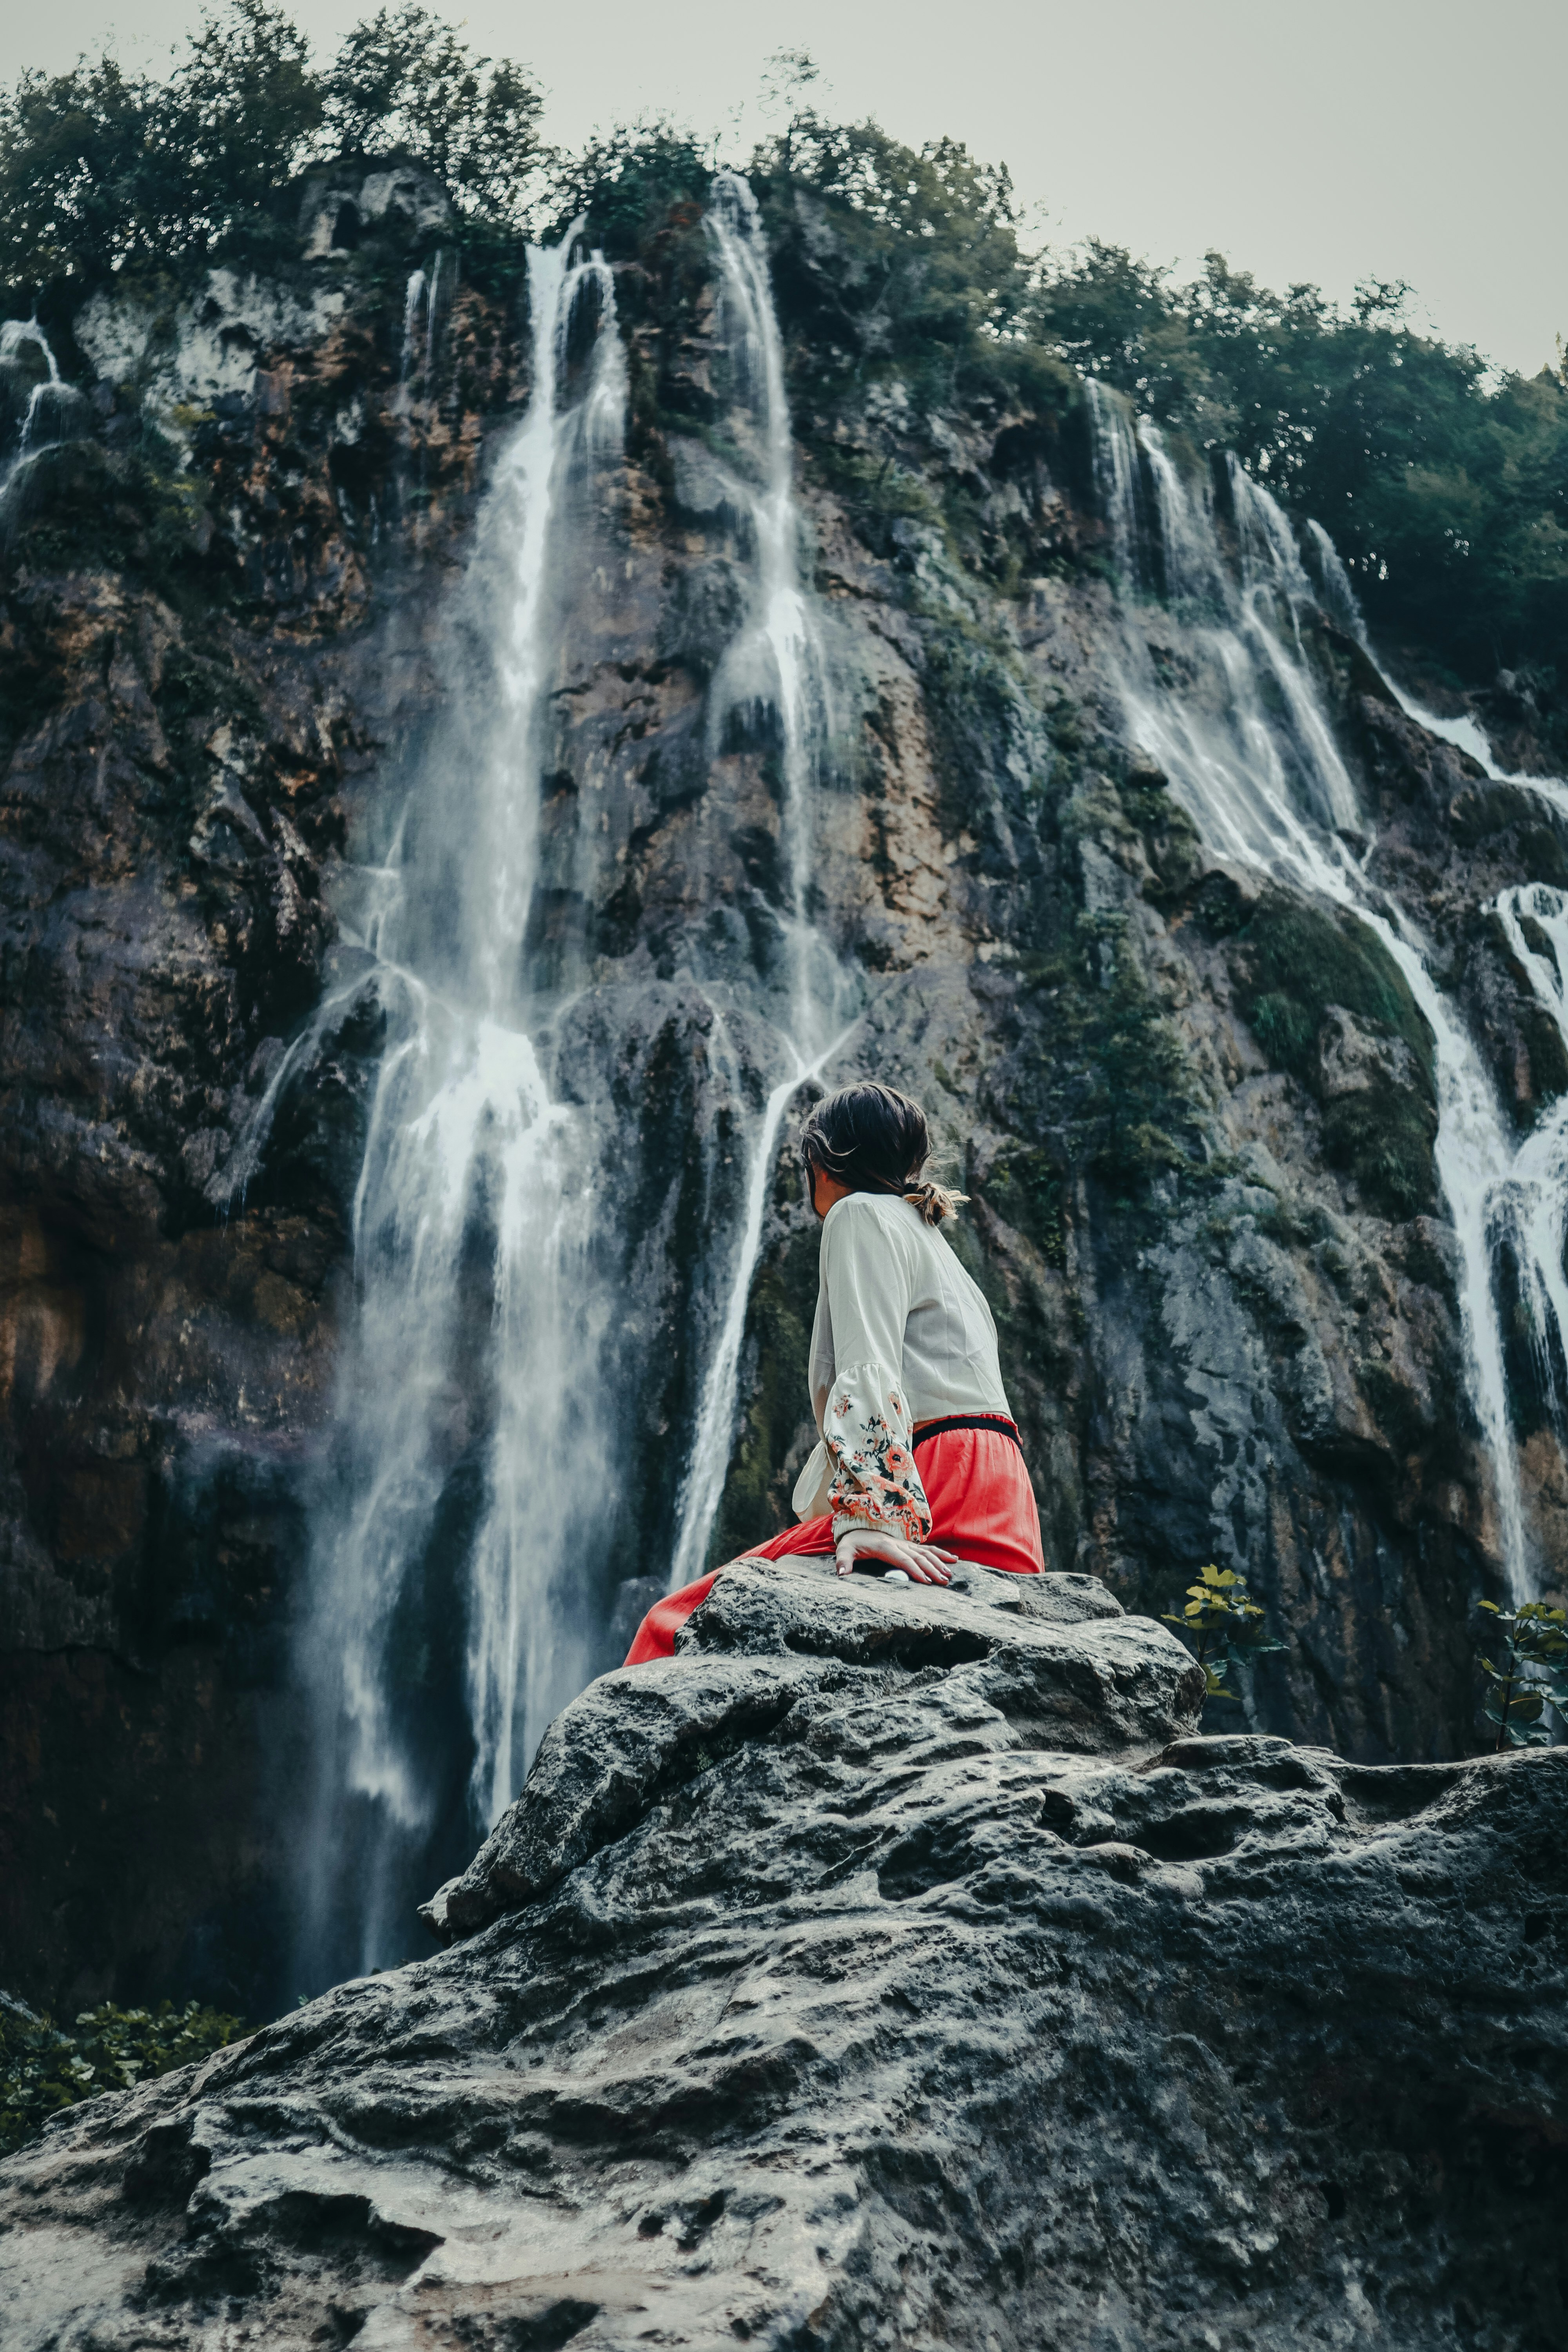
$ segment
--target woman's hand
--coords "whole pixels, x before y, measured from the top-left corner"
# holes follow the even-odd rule
[[[959,1563],[956,1554],[933,1545],[910,1543],[889,1534],[868,1530],[847,1534],[839,1538],[836,1546],[836,1570],[839,1577],[852,1575],[856,1559],[870,1559],[884,1561],[902,1571],[912,1582],[947,1585],[951,1580],[951,1570]]]

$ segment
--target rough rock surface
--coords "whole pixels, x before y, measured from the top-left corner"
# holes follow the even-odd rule
[[[1563,1755],[1369,1769],[1273,1736],[1192,1737],[1196,1675],[1174,1638],[1054,1579],[1026,1593],[978,1571],[951,1596],[833,1580],[825,1567],[787,1561],[723,1579],[668,1664],[605,1677],[557,1720],[522,1797],[437,1913],[470,1929],[440,1957],[340,1989],[199,2068],[71,2112],[0,2171],[0,2329],[9,2352],[347,2344],[383,2348],[684,2346],[1224,2348],[1328,2346],[1543,2352],[1564,2336]]]
[[[439,645],[486,479],[529,393],[521,289],[450,266],[412,344],[406,289],[447,217],[430,184],[363,169],[315,174],[301,193],[299,253],[265,278],[215,268],[164,311],[118,290],[86,304],[60,345],[79,424],[8,500],[0,587],[0,1974],[43,2003],[197,1990],[257,2015],[294,1995],[283,1922],[304,1748],[289,1668],[332,1400],[375,1021],[350,1021],[299,1074],[244,1195],[224,1190],[273,1073],[334,975],[334,893],[441,720]],[[1052,1568],[1095,1572],[1126,1602],[1159,1611],[1208,1558],[1245,1570],[1284,1646],[1248,1678],[1235,1720],[1378,1759],[1462,1753],[1476,1699],[1468,1612],[1500,1585],[1490,1485],[1461,1374],[1453,1234],[1431,1172],[1432,1083],[1417,1052],[1334,993],[1368,947],[1300,926],[1285,992],[1307,1045],[1285,1068],[1258,1013],[1282,989],[1258,955],[1300,907],[1205,858],[1159,772],[1128,758],[1105,662],[1117,627],[1081,406],[933,388],[873,342],[850,353],[852,258],[816,214],[771,221],[805,513],[841,721],[813,873],[822,929],[868,986],[864,1061],[927,1100],[971,1201],[958,1245],[994,1304]],[[706,982],[751,969],[779,904],[779,802],[768,743],[711,748],[705,697],[743,608],[747,555],[715,487],[716,333],[711,255],[692,211],[615,263],[632,393],[624,473],[605,516],[620,585],[571,619],[542,814],[545,899],[588,976],[560,1051],[608,1091],[634,1138],[612,1190],[626,1208],[622,1536],[590,1563],[605,1664],[616,1654],[613,1560],[673,1524],[717,1282],[744,1167]],[[1370,874],[1415,909],[1522,1132],[1563,1095],[1568,1065],[1485,909],[1522,872],[1568,874],[1549,819],[1394,709],[1357,646],[1308,619],[1304,634],[1375,837]],[[783,1525],[799,1457],[816,1233],[785,1154],[767,1214],[741,1368],[742,1423],[719,1523],[731,1551]],[[1568,1513],[1550,1387],[1518,1316],[1507,1343],[1529,1504],[1544,1558],[1563,1557]],[[466,1721],[458,1671],[426,1701],[460,1788]],[[1179,677],[1193,647],[1181,616],[1149,608],[1153,658]],[[452,1511],[473,1476],[468,1393],[454,1404]],[[444,1587],[412,1635],[444,1658],[454,1605]],[[1399,1196],[1380,1188],[1381,1118],[1405,1157]]]

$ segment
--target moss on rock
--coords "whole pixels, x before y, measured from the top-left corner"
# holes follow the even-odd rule
[[[1434,1207],[1437,1196],[1434,1148],[1437,1127],[1434,1039],[1399,967],[1373,929],[1348,911],[1330,911],[1278,888],[1265,891],[1247,925],[1232,936],[1231,968],[1238,1006],[1269,1063],[1297,1078],[1322,1104],[1325,1152],[1331,1163],[1352,1173],[1372,1204],[1391,1217],[1407,1218]],[[1361,1085],[1335,1085],[1325,1065],[1336,1013],[1349,1014],[1361,1034],[1395,1044],[1377,1060],[1375,1079]]]

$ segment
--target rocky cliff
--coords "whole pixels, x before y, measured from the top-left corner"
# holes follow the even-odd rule
[[[429,1906],[452,1948],[437,1958],[345,1985],[202,2066],[68,2113],[0,2171],[0,2309],[15,2352],[110,2343],[614,2347],[637,2344],[1293,2347],[1304,2342],[1546,2350],[1563,2332],[1562,1754],[1373,1768],[1271,1735],[1192,1736],[1202,1681],[1164,1630],[1123,1615],[1092,1575],[1050,1576],[1034,1591],[976,1570],[960,1591],[931,1594],[789,1562],[728,1574],[682,1633],[675,1659],[600,1679],[552,1727],[524,1791],[465,1874]]]
[[[271,1084],[342,969],[342,890],[429,745],[458,722],[446,656],[476,517],[532,385],[519,270],[460,250],[440,190],[414,169],[339,170],[301,189],[297,262],[97,299],[53,332],[72,394],[5,489],[4,1204],[5,1973],[40,1999],[196,1988],[258,2012],[292,1995],[283,1887],[310,1758],[294,1660],[353,1271],[347,1240],[383,1018],[360,999]],[[836,684],[809,899],[813,923],[865,992],[852,1058],[924,1097],[971,1200],[958,1245],[994,1300],[1053,1567],[1157,1612],[1209,1557],[1244,1565],[1287,1649],[1256,1670],[1235,1726],[1330,1746],[1361,1762],[1463,1754],[1473,1714],[1467,1612],[1500,1573],[1496,1495],[1462,1363],[1458,1252],[1433,1153],[1439,1090],[1429,1034],[1396,968],[1356,916],[1215,854],[1125,721],[1110,532],[1083,391],[1068,371],[946,380],[890,349],[857,253],[824,206],[764,190],[816,604]],[[542,751],[537,953],[577,1008],[557,1034],[563,1069],[588,1071],[633,1139],[616,1173],[632,1392],[616,1398],[614,1528],[580,1572],[600,1667],[665,1570],[712,1314],[711,1235],[739,1230],[740,1133],[757,1069],[722,1084],[711,987],[760,963],[781,894],[779,745],[764,717],[714,740],[705,701],[744,604],[746,550],[721,481],[728,383],[711,236],[690,200],[605,228],[629,388],[624,456],[593,526],[609,551],[573,593]],[[1361,797],[1373,882],[1414,905],[1521,1133],[1568,1083],[1568,1064],[1489,907],[1505,882],[1568,875],[1552,813],[1411,721],[1341,617],[1304,615],[1301,650]],[[714,1557],[781,1523],[798,1458],[815,1234],[784,1149],[766,1199]],[[446,1775],[417,1864],[426,1885],[468,1850],[464,1754],[441,1748],[459,1665],[451,1587],[432,1571],[405,1630],[405,1689]],[[1565,1505],[1547,1374],[1515,1318],[1513,1384],[1530,1507],[1549,1546]],[[1155,598],[1140,623],[1163,678],[1193,673],[1195,623]],[[1505,1816],[1531,1779],[1479,1774],[1407,1782]],[[449,1524],[476,1473],[453,1404]],[[1147,1900],[1137,1859],[1102,1881],[1114,1906]],[[1268,1783],[1267,1749],[1237,1748],[1239,1790]],[[1181,2097],[1219,2113],[1202,2060]]]

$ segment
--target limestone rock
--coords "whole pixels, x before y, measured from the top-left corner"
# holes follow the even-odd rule
[[[9,2352],[96,2347],[624,2347],[678,2345],[1184,2347],[1547,2347],[1564,2332],[1560,2235],[1565,2076],[1563,1806],[1568,1762],[1559,1751],[1414,1768],[1360,1767],[1272,1736],[1194,1737],[1191,1664],[1164,1630],[1113,1616],[1053,1623],[994,1606],[988,1578],[954,1595],[837,1582],[806,1562],[727,1575],[667,1665],[606,1675],[558,1721],[522,1797],[465,1880],[508,1907],[431,1960],[346,1985],[198,2068],[70,2112],[0,2171],[0,2327]]]
[[[350,1234],[382,1039],[352,910],[446,711],[479,511],[530,394],[525,311],[416,165],[342,156],[297,184],[292,255],[204,267],[160,291],[116,278],[79,305],[58,355],[79,387],[8,502],[0,595],[0,1975],[61,2011],[176,1984],[255,2015],[294,1998],[300,1896],[293,1843],[318,1753],[296,1641],[354,1275]],[[955,1244],[991,1298],[1050,1565],[1157,1614],[1206,1559],[1243,1569],[1283,1644],[1247,1682],[1247,1719],[1371,1759],[1461,1753],[1474,1714],[1473,1603],[1500,1591],[1499,1527],[1479,1429],[1465,1391],[1454,1228],[1437,1197],[1395,1222],[1349,1177],[1331,1139],[1402,1104],[1422,1141],[1405,1046],[1304,999],[1289,1069],[1238,1009],[1245,941],[1280,919],[1279,890],[1205,852],[1161,765],[1121,740],[1117,621],[1073,403],[1004,418],[984,387],[905,382],[890,351],[842,373],[868,257],[802,197],[796,253],[776,274],[814,591],[836,701],[810,881],[824,936],[866,984],[854,1060],[925,1100],[969,1202]],[[584,957],[549,1050],[574,1100],[614,1105],[624,1150],[604,1239],[626,1283],[611,1409],[621,1537],[570,1567],[595,1668],[614,1663],[648,1596],[626,1530],[668,1528],[721,1265],[744,1213],[742,1127],[774,1081],[766,1031],[724,1008],[763,1003],[784,907],[776,748],[765,725],[713,728],[737,694],[755,550],[736,518],[710,242],[695,218],[615,262],[633,407],[600,519],[612,561],[574,590],[541,769],[539,878],[549,959]],[[1305,637],[1370,827],[1368,876],[1427,937],[1521,1129],[1568,1089],[1563,1042],[1500,940],[1498,892],[1542,866],[1540,798],[1496,785],[1392,703],[1353,636]],[[785,1121],[738,1368],[737,1437],[714,1540],[735,1554],[786,1522],[800,1447],[816,1229],[789,1166]],[[462,1864],[468,1702],[452,1598],[432,1579],[409,1642],[435,1664],[420,1702],[450,1778],[399,1911]],[[1511,1341],[1526,1504],[1542,1560],[1568,1556],[1568,1498],[1552,1398]],[[465,1373],[443,1426],[453,1524],[464,1523],[489,1402]],[[47,372],[43,347],[16,334],[0,369],[0,467]],[[1192,674],[1194,616],[1152,602],[1139,616],[1160,676]],[[1133,1105],[1106,1077],[1138,1039],[1157,1049]],[[1529,730],[1521,678],[1496,687],[1488,718]]]

